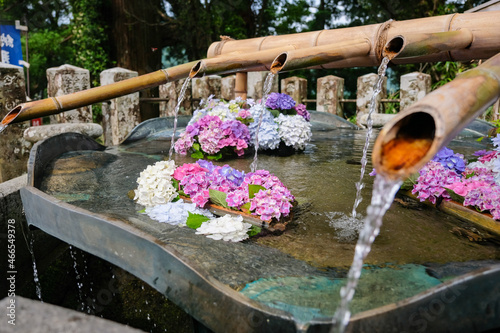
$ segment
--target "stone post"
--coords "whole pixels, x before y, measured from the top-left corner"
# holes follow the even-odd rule
[[[343,108],[341,102],[343,98],[344,90],[344,80],[343,78],[331,75],[323,77],[317,79],[317,102],[316,109],[317,111],[326,112],[337,115],[341,117],[343,116]]]
[[[102,123],[104,138],[104,142],[106,146],[118,145],[140,121],[139,92],[115,98],[111,100],[102,103]],[[138,72],[118,67],[102,71],[100,75],[100,84],[102,86],[138,76]]]
[[[232,76],[227,76],[221,79],[221,98],[229,101],[235,99],[235,86],[236,76],[234,75],[230,75]]]
[[[427,74],[419,72],[414,72],[408,74],[402,75],[400,79],[400,111],[404,110],[412,104],[423,98],[427,94],[431,91],[431,76]]]
[[[298,104],[303,103],[303,100],[307,99],[307,79],[294,76],[281,80],[281,92],[290,95]]]
[[[61,66],[47,69],[48,91],[48,97],[55,97],[72,93],[90,88],[90,75],[89,70],[66,64]],[[50,116],[51,118],[51,122],[70,123],[87,122],[93,122],[91,105],[72,110],[71,110],[55,115]]]
[[[356,102],[357,110],[357,119],[360,119],[362,115],[369,113],[370,102],[371,102],[374,92],[374,87],[378,79],[378,75],[374,73],[370,73],[357,78],[357,98]],[[378,95],[375,100],[375,108],[374,112],[379,113],[383,113],[383,107],[381,101],[382,98],[386,98],[387,92],[386,86],[387,84],[387,77],[384,76],[382,87],[382,91]]]
[[[260,72],[248,72],[247,87],[247,98],[251,98],[255,100],[261,99],[263,95],[264,83],[267,76],[269,72],[265,71]],[[271,90],[270,92],[278,92],[279,88],[278,75],[275,75]]]
[[[159,86],[159,98],[168,98],[168,102],[160,102],[159,107],[160,117],[174,116],[175,112],[175,108],[178,102],[179,95],[182,87],[187,79],[181,79],[176,81],[170,82]],[[179,111],[179,115],[188,115],[192,114],[193,107],[192,106],[192,81],[190,81],[186,90],[183,102],[181,103]]]
[[[201,100],[207,99],[210,95],[214,95],[216,99],[221,97],[221,77],[217,75],[208,75],[210,76],[205,76],[201,78],[192,78],[192,88],[193,108],[197,108],[200,104]]]
[[[25,129],[29,127],[29,121],[20,123],[10,124],[0,135],[0,183],[15,178],[27,172],[27,161],[29,157],[29,153],[32,145],[23,138],[23,133]],[[21,67],[4,63],[0,63],[0,119],[4,118],[6,114],[19,104],[26,102],[26,93],[23,68]]]

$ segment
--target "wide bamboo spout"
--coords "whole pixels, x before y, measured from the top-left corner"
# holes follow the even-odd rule
[[[392,179],[403,179],[416,172],[450,141],[470,122],[500,97],[500,53],[479,66],[461,74],[451,82],[432,92],[409,108],[398,115],[383,127],[376,140],[372,153],[373,165],[378,173]]]
[[[48,98],[40,100],[24,103],[17,106],[6,115],[0,123],[0,127],[4,127],[10,124],[24,121],[36,118],[60,113],[65,111],[100,102],[139,91],[145,89],[188,77],[193,67],[197,62],[188,63],[157,71],[111,84],[97,87],[61,96]]]

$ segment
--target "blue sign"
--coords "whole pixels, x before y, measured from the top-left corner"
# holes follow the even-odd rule
[[[1,62],[18,66],[23,66],[18,61],[23,61],[23,57],[22,52],[20,31],[15,28],[15,26],[9,25],[0,25],[0,42]]]

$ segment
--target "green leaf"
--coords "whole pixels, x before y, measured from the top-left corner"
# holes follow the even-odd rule
[[[209,198],[211,202],[217,205],[221,206],[225,208],[229,208],[229,207],[226,201],[227,194],[224,192],[212,189],[209,189]]]
[[[190,212],[188,212],[188,217],[186,223],[186,224],[189,228],[196,229],[200,227],[202,223],[207,221],[211,219],[201,214],[194,214]]]
[[[204,157],[202,152],[198,150],[199,151],[194,152],[196,153],[191,154],[191,157],[197,159],[203,159],[203,157]]]
[[[195,142],[192,146],[195,151],[200,151],[200,144]]]
[[[251,229],[247,232],[249,236],[250,237],[254,236],[260,233],[261,232],[261,228],[254,225],[252,225]]]
[[[146,208],[143,209],[137,212],[140,213],[146,213]]]
[[[456,193],[452,190],[448,188],[444,188],[447,192],[450,195],[451,199],[455,201],[463,204],[464,200],[464,197]]]
[[[474,170],[472,173],[468,174],[467,174],[465,178],[468,179],[474,176],[475,174]]]
[[[240,209],[242,209],[240,210],[246,213],[250,213],[251,204],[252,203],[248,202],[246,203],[243,205],[242,205]]]
[[[256,193],[257,193],[261,190],[266,190],[266,188],[260,185],[256,185],[252,184],[248,186],[249,190],[249,197],[250,199],[254,198]]]
[[[406,190],[411,190],[416,183],[419,176],[419,173],[415,173],[409,176],[403,183],[401,186],[401,189]]]
[[[278,117],[280,113],[279,110],[270,110],[270,111],[273,116],[273,117],[277,118]]]
[[[212,160],[218,160],[222,158],[222,154],[220,151],[218,154],[214,155],[209,155],[208,154],[207,159]]]

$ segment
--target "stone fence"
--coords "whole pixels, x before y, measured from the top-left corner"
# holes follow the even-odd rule
[[[25,173],[27,159],[32,144],[45,136],[70,130],[98,137],[102,134],[105,145],[118,145],[134,127],[140,123],[140,102],[159,103],[159,117],[173,116],[181,88],[185,80],[180,80],[159,86],[159,97],[141,99],[138,92],[110,100],[102,103],[102,128],[98,125],[92,126],[92,110],[90,105],[49,117],[52,124],[56,123],[47,135],[48,128],[41,134],[27,122],[9,126],[8,130],[0,135],[0,183]],[[367,114],[375,83],[378,78],[377,74],[373,73],[358,77],[356,99],[344,99],[344,78],[331,75],[319,78],[316,83],[317,98],[313,100],[307,98],[307,80],[299,77],[291,77],[281,80],[281,91],[290,95],[299,103],[316,103],[316,110],[333,114],[343,117],[343,103],[355,102],[358,121]],[[212,95],[228,100],[234,99],[236,95],[235,89],[236,75],[224,76],[211,75],[200,78],[193,78],[189,84],[184,101],[180,106],[179,115],[190,115],[200,102]],[[387,77],[383,79],[382,91],[375,103],[377,112],[383,113],[383,102],[400,102],[400,111],[423,97],[430,91],[431,79],[429,75],[417,71],[400,77],[400,99],[394,100],[387,99]],[[90,88],[90,74],[88,70],[65,64],[55,68],[49,68],[47,72],[49,97],[55,97]],[[0,63],[0,119],[16,105],[26,101],[26,97],[23,68]],[[247,98],[262,99],[263,86],[267,72],[248,72],[247,77]],[[117,67],[103,71],[100,75],[101,86],[138,76],[137,72]],[[276,92],[280,91],[277,75],[270,91]],[[498,101],[495,111],[498,117]]]

